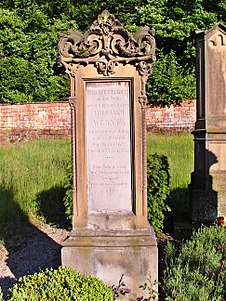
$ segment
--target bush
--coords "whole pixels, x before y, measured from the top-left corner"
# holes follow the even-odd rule
[[[193,237],[183,245],[180,251],[177,251],[170,242],[166,249],[166,260],[167,266],[164,275],[163,283],[167,301],[205,301],[209,300],[214,301],[223,301],[225,296],[226,286],[226,268],[225,264],[226,246],[226,232],[224,228],[213,226],[211,227],[203,227],[193,234]]]
[[[168,161],[166,156],[162,155],[152,154],[153,155],[148,155],[147,160],[147,191],[148,213],[148,219],[156,232],[163,230],[164,214],[165,211],[170,211],[170,207],[166,204],[166,200],[169,195],[170,191],[169,184],[170,179],[169,170],[169,166]]]
[[[94,277],[81,275],[80,273],[70,268],[61,268],[61,267],[55,270],[52,269],[39,272],[32,275],[25,276],[19,279],[17,284],[16,284],[10,289],[11,295],[8,301],[23,301],[27,300],[32,301],[62,300],[63,301],[68,300],[85,301],[90,300],[97,301],[113,301],[113,296],[111,290],[99,279]]]
[[[65,195],[63,200],[65,208],[65,212],[67,216],[67,218],[71,223],[72,219],[73,206],[72,193],[72,170],[70,165],[67,169],[67,176],[65,178],[65,182],[64,186],[65,190],[66,190]]]

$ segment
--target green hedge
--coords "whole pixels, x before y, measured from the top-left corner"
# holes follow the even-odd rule
[[[57,301],[70,301],[74,300],[79,301],[113,301],[113,295],[110,288],[107,287],[100,279],[89,276],[85,276],[70,268],[61,268],[55,269],[48,269],[35,274],[22,277],[18,281],[10,290],[9,301],[48,301],[52,300]]]
[[[171,301],[224,301],[226,296],[226,267],[225,263],[226,249],[226,233],[225,228],[214,226],[210,227],[203,227],[196,232],[190,240],[183,244],[181,250],[177,250],[172,243],[168,243],[166,250],[166,260],[167,266],[164,275],[163,286],[166,296],[166,300]]]

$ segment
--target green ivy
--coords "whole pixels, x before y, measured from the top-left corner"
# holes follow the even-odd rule
[[[73,204],[72,199],[72,172],[71,167],[70,165],[67,169],[67,176],[65,178],[65,182],[64,186],[65,190],[66,190],[65,195],[63,200],[65,208],[65,212],[69,221],[72,221]]]
[[[113,301],[113,296],[110,288],[107,287],[100,279],[89,276],[85,276],[70,268],[64,268],[60,267],[57,269],[47,269],[38,273],[20,278],[16,284],[11,288],[8,301],[50,301],[48,300],[63,301],[67,300],[70,301],[74,300],[79,301]]]

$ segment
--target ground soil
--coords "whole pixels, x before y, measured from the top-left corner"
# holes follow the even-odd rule
[[[3,290],[4,296],[6,296],[9,288],[12,287],[19,277],[37,272],[46,268],[50,268],[51,267],[56,268],[61,265],[60,251],[62,241],[69,235],[69,231],[55,226],[38,222],[28,224],[23,228],[23,232],[11,237],[0,244],[0,286]],[[164,248],[167,241],[172,239],[171,235],[157,240],[158,244],[159,260],[159,278],[161,282],[163,271],[165,267],[164,256]],[[159,300],[163,300],[163,292],[160,291]]]
[[[18,234],[15,236],[5,240],[4,242],[0,242],[0,286],[2,289],[5,296],[8,290],[16,281],[19,277],[37,272],[43,269],[53,267],[55,268],[60,266],[60,256],[61,242],[67,237],[68,233],[66,230],[57,228],[53,226],[39,223],[32,223],[27,225],[22,234]]]

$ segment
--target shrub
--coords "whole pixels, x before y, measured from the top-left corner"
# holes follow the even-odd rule
[[[11,295],[8,301],[22,301],[26,300],[33,301],[61,300],[63,301],[68,300],[85,301],[90,300],[97,301],[113,301],[113,296],[111,291],[100,279],[93,277],[89,276],[85,276],[74,270],[70,268],[63,268],[61,267],[55,270],[52,269],[39,272],[32,275],[25,276],[19,279],[17,284],[14,285],[12,289],[10,289]]]
[[[169,243],[166,249],[166,262],[167,266],[164,275],[163,283],[167,301],[205,301],[210,300],[223,301],[226,288],[226,268],[225,264],[226,246],[226,229],[215,226],[211,227],[203,227],[193,234],[193,237],[183,245],[180,251],[178,251]]]
[[[163,227],[164,217],[164,211],[170,211],[170,207],[166,204],[166,200],[170,192],[169,183],[170,178],[169,171],[169,166],[168,161],[166,156],[157,154],[147,155],[147,191],[148,213],[148,218],[155,231],[161,231]]]
[[[65,182],[64,186],[65,190],[66,190],[65,195],[63,200],[65,208],[65,212],[69,221],[72,221],[73,204],[72,199],[72,172],[71,167],[70,165],[67,169],[67,176],[65,178]]]

